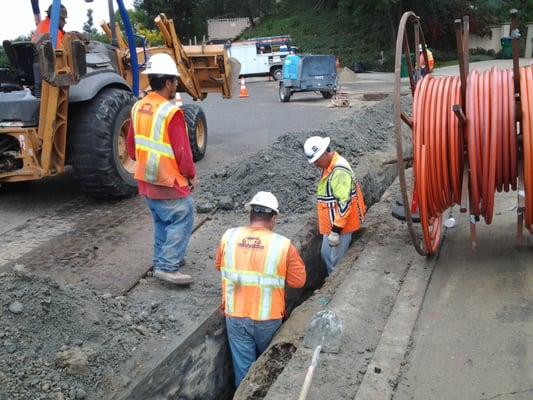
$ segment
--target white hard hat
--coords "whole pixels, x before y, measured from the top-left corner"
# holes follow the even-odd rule
[[[259,206],[267,208],[279,214],[279,204],[277,198],[270,192],[261,191],[254,195],[254,196],[250,202],[246,203],[245,208],[247,211],[251,211],[252,206]]]
[[[313,163],[324,154],[328,147],[330,143],[330,137],[325,137],[313,136],[308,138],[304,144],[304,151],[309,163]]]
[[[422,52],[423,50],[423,45],[421,44],[419,44],[419,51]]]
[[[178,70],[174,61],[168,54],[164,53],[152,55],[146,64],[146,69],[141,74],[160,75],[175,76],[179,76]]]

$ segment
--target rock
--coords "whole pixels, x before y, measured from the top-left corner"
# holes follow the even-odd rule
[[[150,332],[143,326],[139,325],[135,325],[134,327],[133,325],[133,329],[138,332],[144,336],[149,336],[150,334]]]
[[[154,301],[155,302],[151,302],[151,308],[152,310],[156,310],[160,305],[160,302]]]
[[[17,344],[9,340],[7,340],[3,343],[6,350],[9,354],[12,354],[16,352],[18,348]]]
[[[104,293],[101,297],[106,300],[110,299],[112,298],[112,294],[108,292]]]
[[[230,196],[223,196],[218,199],[218,206],[223,210],[232,210],[235,208],[234,199]]]
[[[65,397],[63,393],[61,392],[57,392],[55,395],[55,400],[65,400]]]
[[[75,394],[75,399],[85,399],[87,396],[87,394],[83,389],[79,388],[80,389],[76,389]]]
[[[13,301],[13,302],[9,304],[8,309],[11,313],[16,314],[20,314],[22,313],[24,309],[23,304],[17,301]]]
[[[216,207],[215,204],[212,203],[208,201],[204,202],[197,205],[196,210],[198,213],[209,213],[213,211]]]
[[[81,348],[70,348],[66,350],[55,353],[55,362],[58,367],[64,368],[67,373],[71,375],[80,376],[84,375],[87,371],[88,367],[88,358],[85,352],[80,349]]]
[[[16,276],[20,278],[26,279],[27,278],[31,278],[31,272],[22,264],[15,264],[13,268],[13,271]]]
[[[79,339],[74,339],[73,342],[74,345],[79,346],[81,347],[83,344],[83,340]]]

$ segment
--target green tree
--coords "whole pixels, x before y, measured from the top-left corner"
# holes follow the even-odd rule
[[[84,24],[83,26],[83,30],[89,37],[93,36],[97,34],[97,30],[94,26],[93,17],[93,11],[90,7],[87,10],[87,20]]]

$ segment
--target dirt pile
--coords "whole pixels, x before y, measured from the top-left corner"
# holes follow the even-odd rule
[[[202,180],[203,192],[199,194],[199,203],[218,201],[227,196],[232,197],[236,207],[241,208],[257,191],[264,190],[271,191],[279,198],[281,213],[302,213],[312,210],[314,206],[315,183],[319,176],[319,171],[308,163],[303,153],[303,144],[308,137],[315,135],[332,137],[332,148],[348,159],[355,171],[361,155],[374,152],[387,150],[392,142],[392,101],[387,99],[373,107],[368,107],[355,111],[352,115],[309,132],[291,132],[279,137],[270,147],[259,152],[244,162],[232,165],[221,171],[216,172]]]
[[[179,331],[180,327],[175,318],[156,304],[130,304],[127,297],[113,297],[108,294],[99,294],[89,289],[67,285],[62,286],[48,278],[34,276],[18,264],[11,273],[0,274],[0,302],[2,306],[0,320],[0,400],[70,399],[103,398],[99,393],[108,393],[113,390],[112,385],[127,385],[130,379],[117,374],[140,344],[157,338],[159,342],[164,341],[167,333]]]

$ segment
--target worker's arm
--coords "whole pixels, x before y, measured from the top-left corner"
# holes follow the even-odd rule
[[[176,160],[180,170],[181,174],[187,178],[191,179],[195,177],[196,173],[186,127],[184,117],[182,111],[178,110],[174,115],[169,124],[168,130],[169,134],[169,138],[174,154]]]
[[[287,257],[287,263],[286,282],[289,287],[296,288],[301,288],[304,286],[306,279],[306,273],[305,266],[298,252],[291,242],[288,252]]]
[[[353,182],[351,174],[349,172],[342,169],[338,169],[333,172],[331,180],[331,189],[338,205],[338,210],[336,210],[333,225],[333,231],[340,233],[346,224],[353,210],[354,205],[350,203],[351,198],[352,182]]]
[[[135,147],[134,132],[133,125],[131,122],[128,131],[126,143],[127,152],[130,157],[132,160],[136,160]]]

